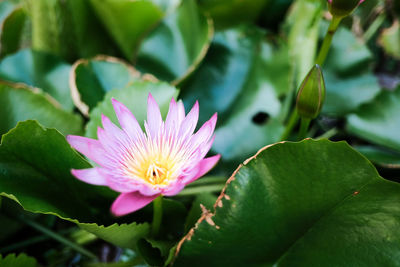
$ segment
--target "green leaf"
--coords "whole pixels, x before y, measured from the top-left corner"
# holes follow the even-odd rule
[[[361,105],[374,99],[380,91],[380,87],[377,79],[374,75],[370,63],[372,59],[372,54],[366,45],[357,40],[353,33],[344,27],[338,30],[333,39],[332,46],[327,59],[324,70],[324,74],[327,92],[326,99],[323,109],[323,113],[333,116],[342,116],[354,111]]]
[[[54,129],[44,128],[34,121],[25,121],[18,124],[16,128],[3,135],[0,150],[0,194],[16,201],[28,211],[56,215],[64,219],[73,219],[83,222],[93,222],[98,216],[102,217],[107,214],[102,214],[109,206],[104,207],[105,199],[100,199],[98,188],[84,183],[74,178],[70,172],[72,168],[81,169],[91,167],[89,163],[80,156],[67,142],[64,136]]]
[[[400,59],[400,25],[398,20],[396,20],[391,27],[386,29],[381,32],[379,40],[380,45],[382,46],[387,54],[397,59]]]
[[[168,110],[169,104],[172,98],[177,96],[178,90],[166,83],[160,82],[136,81],[122,89],[115,89],[108,92],[105,96],[103,102],[100,102],[97,107],[92,110],[90,114],[90,120],[87,125],[86,136],[96,138],[97,136],[97,128],[101,126],[101,113],[108,117],[109,117],[111,121],[118,125],[118,121],[115,114],[111,101],[113,97],[125,105],[130,110],[142,126],[147,114],[147,102],[148,94],[151,93],[160,107],[162,114],[166,114]]]
[[[370,146],[364,145],[366,146],[357,146],[354,148],[365,156],[371,161],[381,166],[389,168],[400,168],[400,153],[398,152],[383,148],[374,146]]]
[[[362,104],[372,101],[380,91],[380,87],[377,78],[371,73],[359,74],[359,75],[346,78],[341,78],[328,71],[324,73],[326,88],[326,100],[322,109],[322,113],[332,116],[343,116],[356,110]]]
[[[305,0],[303,1],[295,1],[290,10],[285,23],[288,30],[288,37],[289,55],[292,65],[291,75],[293,76],[294,85],[296,90],[314,64],[318,42],[318,35],[320,27],[323,9],[322,8],[321,1],[309,0]]]
[[[39,266],[36,260],[32,257],[27,256],[27,255],[22,253],[18,255],[14,254],[9,254],[5,256],[0,255],[0,267],[35,267]]]
[[[107,188],[95,186],[84,183],[73,177],[70,171],[72,168],[81,169],[91,167],[89,163],[73,150],[64,137],[57,130],[44,128],[34,121],[26,121],[18,124],[16,128],[3,136],[0,148],[0,196],[5,196],[15,201],[28,211],[36,213],[50,214],[78,224],[82,228],[111,243],[123,247],[133,248],[138,240],[148,234],[150,226],[146,223],[140,225],[135,222],[128,224],[113,224],[109,226],[102,226],[114,221],[110,215],[109,209],[116,194]]]
[[[175,7],[179,1],[177,0],[168,1],[168,4],[157,4],[158,1],[138,0],[121,0],[117,1],[111,0],[90,0],[91,3],[97,15],[101,20],[112,37],[118,45],[120,49],[128,60],[132,60],[140,42],[144,35],[156,25],[163,17],[167,9],[171,9]]]
[[[213,113],[218,112],[218,125],[215,142],[213,146],[214,151],[222,154],[223,159],[229,161],[241,161],[255,152],[264,145],[278,141],[283,130],[283,126],[278,118],[281,106],[277,95],[289,89],[289,67],[287,55],[283,49],[278,50],[268,43],[263,42],[264,32],[250,27],[242,27],[235,29],[217,33],[206,59],[195,74],[183,85],[182,96],[186,104],[192,105],[196,99],[200,102],[200,121],[202,122],[209,118]],[[266,117],[259,122],[257,116]],[[274,61],[279,59],[285,59],[278,63]]]
[[[400,117],[397,115],[400,114],[400,88],[393,92],[383,91],[372,103],[366,104],[360,107],[359,111],[353,114],[350,114],[347,118],[347,129],[350,133],[358,136],[374,144],[378,144],[395,150],[400,151]]]
[[[23,83],[35,87],[39,87],[49,94],[62,105],[63,108],[67,110],[72,110],[74,106],[70,94],[70,90],[68,84],[69,74],[71,66],[54,56],[45,53],[37,52],[27,49],[8,56],[0,61],[0,79],[16,83]]]
[[[193,202],[185,223],[185,233],[187,233],[195,224],[202,214],[202,206],[207,209],[211,209],[216,200],[217,197],[213,194],[209,193],[201,193],[203,194],[198,194]]]
[[[32,24],[32,48],[35,50],[56,55],[67,60],[71,60],[75,58],[76,46],[74,40],[72,23],[67,1],[54,0],[50,1],[46,0],[25,0],[29,6],[28,10],[30,13]]]
[[[379,266],[399,265],[399,248],[396,244],[400,241],[399,229],[400,219],[400,185],[381,178],[371,163],[344,142],[334,143],[327,140],[305,140],[299,143],[282,143],[264,148],[254,157],[246,161],[227,182],[227,187],[221,194],[214,207],[214,212],[205,213],[191,232],[179,243],[175,266],[322,266],[328,263],[332,266],[354,266],[358,265]]]
[[[211,20],[200,12],[198,8],[195,0],[186,0],[181,3],[182,4],[169,15],[144,39],[139,48],[135,66],[143,73],[151,73],[161,80],[172,81],[173,84],[177,84],[191,74],[196,68],[205,56],[211,41],[213,34],[213,25]]]
[[[259,16],[264,7],[271,1],[269,0],[254,0],[250,1],[232,0],[200,0],[199,4],[202,9],[210,14],[215,22],[217,28],[226,28],[237,25],[244,22],[252,22],[256,20]]]
[[[82,223],[78,224],[81,228],[93,234],[102,239],[122,248],[128,248],[135,249],[137,244],[138,240],[148,235],[150,230],[150,226],[148,223],[138,224],[134,222],[129,224],[114,224],[106,227],[95,224],[84,224]]]
[[[20,47],[24,28],[27,17],[25,11],[22,7],[17,7],[5,18],[0,27],[1,27],[0,32],[1,32],[0,41],[0,56],[3,57],[8,54],[16,52]]]
[[[19,121],[31,119],[37,120],[42,124],[48,127],[54,127],[64,134],[78,134],[82,132],[83,122],[81,117],[63,110],[56,101],[38,89],[27,88],[22,86],[14,87],[0,83],[0,136],[12,128],[16,126]]]
[[[133,67],[116,58],[105,56],[99,56],[89,60],[83,59],[79,60],[72,66],[70,82],[72,95],[75,105],[83,114],[88,115],[90,109],[94,108],[104,97],[105,93],[113,89],[121,89],[127,86],[131,82],[138,79],[141,75]]]

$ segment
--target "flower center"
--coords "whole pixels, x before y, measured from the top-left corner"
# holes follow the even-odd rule
[[[144,180],[154,185],[156,184],[161,185],[167,184],[168,180],[169,172],[166,167],[162,166],[155,162],[153,162],[148,165],[147,170],[144,176]]]

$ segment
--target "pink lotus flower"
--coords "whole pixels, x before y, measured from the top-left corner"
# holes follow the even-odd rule
[[[121,193],[112,205],[111,212],[118,217],[135,211],[147,205],[160,195],[171,196],[178,194],[185,186],[199,178],[212,169],[219,159],[220,155],[205,158],[214,140],[213,134],[218,116],[214,114],[194,135],[199,113],[199,106],[197,101],[186,117],[183,104],[180,100],[177,104],[172,98],[165,122],[161,118],[159,107],[150,93],[148,99],[147,120],[144,124],[145,134],[142,130],[134,116],[123,104],[114,99],[111,100],[122,130],[111,122],[106,116],[102,115],[102,124],[104,129],[99,127],[97,132],[98,140],[77,136],[66,136],[71,146],[99,165],[90,169],[72,170],[72,174],[80,180],[90,184],[106,186]]]

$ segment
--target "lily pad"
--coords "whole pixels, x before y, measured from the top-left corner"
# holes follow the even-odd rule
[[[167,11],[171,10],[179,4],[179,0],[166,1],[130,0],[122,0],[118,1],[110,0],[90,0],[90,1],[95,12],[100,19],[107,30],[117,44],[124,55],[129,60],[133,60],[135,53],[142,38],[161,21]]]
[[[140,75],[133,67],[122,61],[116,58],[105,56],[99,56],[89,60],[85,59],[78,60],[72,67],[70,80],[70,84],[73,100],[76,106],[84,115],[88,115],[90,109],[94,108],[104,97],[107,92],[113,89],[121,89],[127,86],[131,82],[139,79]]]
[[[26,49],[6,57],[0,61],[0,79],[15,83],[23,83],[31,86],[40,88],[58,101],[65,110],[72,110],[74,107],[71,96],[68,82],[71,66],[53,55]]]
[[[346,127],[349,132],[366,140],[374,144],[376,144],[400,151],[400,117],[397,115],[400,114],[400,87],[396,91],[392,92],[388,91],[384,91],[371,103],[363,105],[356,113],[347,116],[347,123]]]
[[[107,226],[113,221],[109,211],[110,205],[117,194],[106,188],[94,186],[84,183],[73,177],[70,171],[73,168],[81,169],[91,167],[89,163],[80,156],[67,142],[64,136],[54,129],[44,128],[34,121],[20,122],[17,127],[2,137],[0,149],[0,195],[14,200],[26,210],[31,212],[54,215],[66,220],[76,223],[82,228],[109,242],[122,247],[132,248],[136,247],[136,241],[148,234],[150,226],[146,223],[140,224],[134,222],[127,224],[114,224]]]
[[[79,115],[64,111],[56,101],[48,95],[42,92],[38,89],[34,89],[22,86],[11,86],[4,84],[0,84],[0,136],[12,128],[16,126],[18,122],[30,119],[34,119],[46,126],[55,128],[64,134],[78,134],[82,132],[83,128],[83,120]]]
[[[183,80],[193,72],[205,56],[211,41],[213,34],[213,26],[212,21],[199,10],[195,0],[185,0],[154,29],[149,35],[145,37],[139,48],[135,66],[143,73],[151,73],[161,80],[171,81],[176,84]]]
[[[400,240],[400,184],[382,179],[371,163],[344,142],[334,143],[327,140],[306,140],[299,143],[282,143],[264,148],[235,171],[214,206],[214,211],[205,212],[196,225],[178,245],[174,266],[321,266],[327,263],[334,266],[368,265],[378,266],[398,264],[400,248],[396,245]]]

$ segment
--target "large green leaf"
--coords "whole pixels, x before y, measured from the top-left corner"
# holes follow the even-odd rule
[[[64,134],[78,134],[82,132],[83,124],[82,118],[75,114],[62,110],[57,102],[46,94],[37,89],[33,89],[21,86],[11,86],[4,84],[0,84],[0,135],[5,133],[12,128],[15,127],[18,122],[29,119],[35,119],[47,127],[54,127]]]
[[[182,80],[195,70],[197,66],[205,56],[211,41],[213,34],[213,28],[212,21],[209,19],[198,10],[195,0],[185,0],[175,11],[166,17],[156,29],[147,36],[141,44],[136,61],[136,66],[142,73],[151,73],[161,80],[171,81],[175,84]]]
[[[175,266],[326,266],[399,266],[400,249],[397,245],[400,241],[400,185],[381,178],[371,163],[344,142],[334,143],[327,140],[306,140],[299,143],[280,143],[263,149],[254,157],[245,162],[231,177],[216,203],[213,212],[205,212],[196,225],[182,241],[178,247]]]
[[[281,73],[282,69],[274,68],[273,60],[275,59],[273,55],[275,51],[271,45],[266,43],[261,43],[259,49],[257,58],[254,60],[252,69],[247,78],[248,79],[238,98],[230,109],[229,116],[225,121],[216,131],[216,138],[213,146],[213,150],[222,154],[223,160],[231,160],[242,161],[256,152],[261,147],[267,144],[277,142],[282,134],[284,128],[278,117],[279,117],[281,109],[281,104],[278,98],[277,89],[274,79],[282,79],[287,82],[285,86],[288,86],[288,67],[285,72]]]
[[[39,265],[36,260],[32,257],[30,257],[25,254],[21,254],[17,255],[13,254],[7,254],[9,255],[2,257],[4,256],[0,255],[0,267],[35,267],[39,266]]]
[[[94,108],[104,97],[105,93],[113,89],[121,89],[127,86],[131,82],[139,78],[140,74],[131,66],[116,58],[103,56],[99,56],[89,60],[83,59],[76,62],[73,66],[71,71],[70,84],[73,100],[76,106],[83,114],[88,115],[90,109]]]
[[[64,136],[54,129],[44,128],[34,121],[25,121],[18,124],[16,128],[3,135],[0,150],[0,194],[15,200],[27,211],[53,214],[67,219],[71,218],[83,222],[97,222],[97,217],[105,217],[103,213],[108,208],[103,206],[107,199],[101,199],[96,187],[81,182],[72,176],[70,172],[72,168],[82,169],[90,167],[89,163],[70,147]]]
[[[76,223],[82,228],[113,244],[123,247],[134,248],[137,240],[147,235],[150,227],[147,223],[139,224],[135,222],[128,224],[115,224],[108,226],[102,226],[116,221],[110,216],[109,207],[116,194],[105,188],[86,184],[73,177],[70,171],[73,168],[81,169],[90,167],[89,163],[73,150],[62,135],[57,130],[44,128],[34,121],[20,122],[17,127],[3,136],[0,148],[0,196],[8,197],[19,203],[25,210],[36,213],[51,214],[72,222]]]
[[[97,128],[101,126],[101,114],[105,115],[118,125],[118,121],[110,99],[114,98],[121,102],[128,107],[141,125],[142,125],[147,115],[147,102],[148,94],[151,93],[160,107],[162,114],[166,114],[168,110],[169,104],[172,98],[178,96],[178,90],[166,83],[160,82],[136,81],[122,89],[115,89],[108,92],[105,96],[103,101],[99,103],[97,107],[93,109],[90,115],[90,120],[87,125],[86,136],[96,138],[97,136]]]
[[[128,60],[132,60],[139,43],[146,33],[154,27],[163,17],[166,11],[175,7],[180,2],[177,0],[162,1],[146,0],[121,0],[117,1],[111,0],[89,0],[98,16],[125,56]]]
[[[71,66],[54,56],[47,54],[30,50],[22,50],[16,53],[6,57],[0,61],[0,79],[17,83],[23,83],[31,86],[38,87],[42,89],[56,99],[62,106],[65,110],[72,110],[74,106],[70,94],[68,82]]]
[[[218,127],[216,131],[216,139],[212,149],[216,152],[221,153],[223,159],[241,161],[264,145],[278,141],[283,127],[278,118],[281,106],[277,96],[288,90],[289,86],[289,67],[287,49],[283,46],[277,49],[263,40],[264,32],[256,28],[244,27],[217,33],[203,64],[199,68],[197,72],[183,85],[182,96],[188,107],[198,100],[200,104],[200,121],[203,122],[210,117],[213,113],[218,112]],[[260,115],[262,121],[257,121]]]
[[[384,91],[371,103],[363,105],[356,113],[350,114],[347,118],[347,130],[351,133],[369,141],[369,142],[382,145],[400,151],[400,88],[393,92],[388,91]]]
[[[203,63],[195,73],[183,86],[181,96],[186,104],[191,107],[197,99],[199,101],[201,110],[200,115],[200,121],[204,123],[213,113],[218,112],[219,118],[219,123],[225,118],[228,111],[240,94],[247,81],[247,78],[253,67],[253,63],[258,56],[257,49],[263,36],[263,32],[256,28],[250,27],[241,27],[217,33]]]
[[[215,22],[218,28],[225,28],[233,26],[245,22],[251,22],[256,20],[265,6],[272,1],[268,0],[254,0],[250,1],[234,0],[198,0],[199,4],[201,8],[210,14]]]

